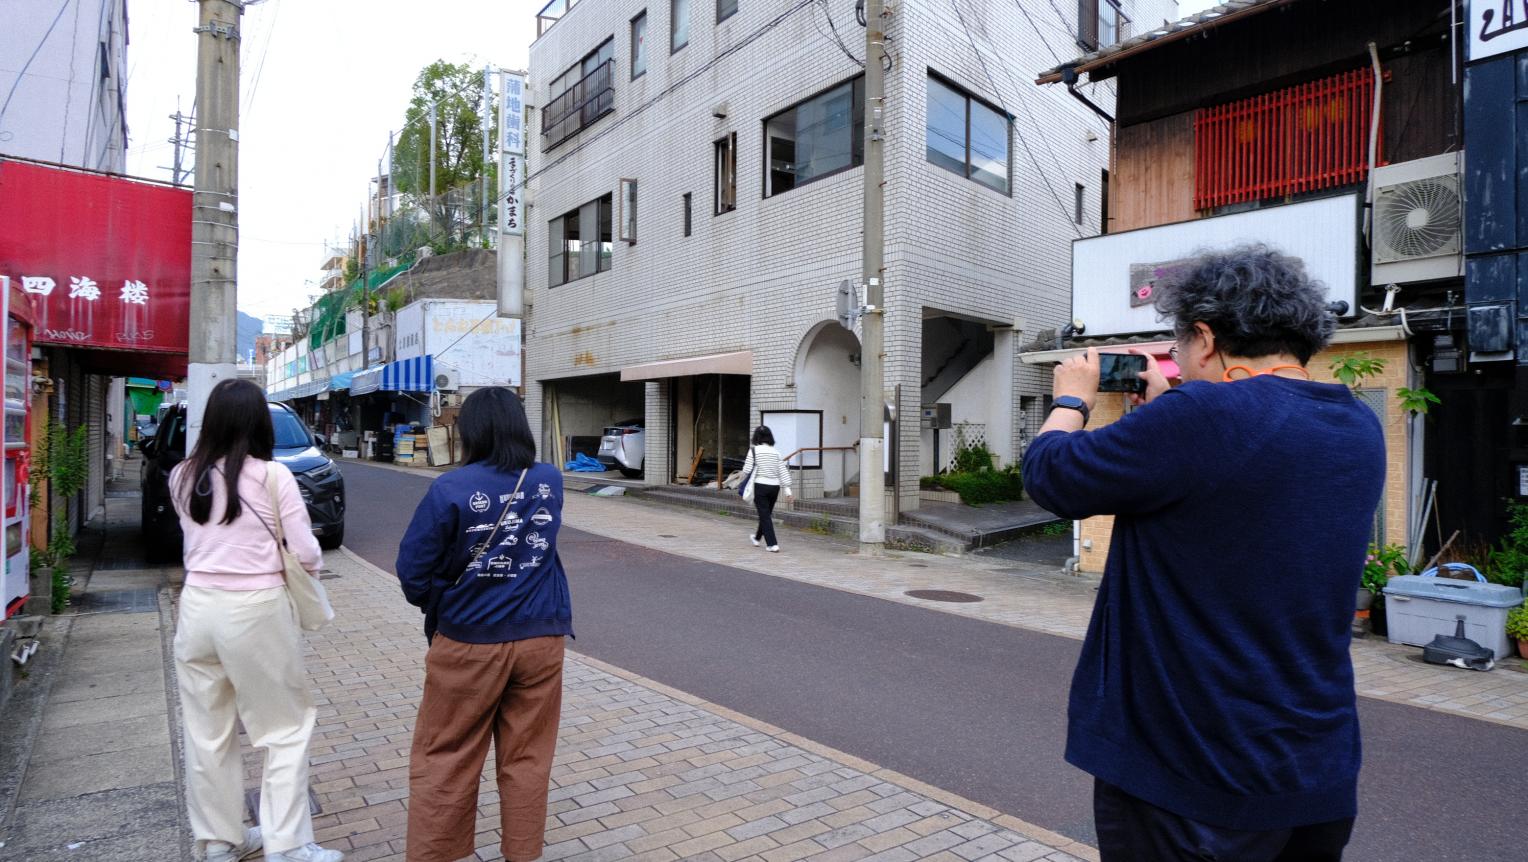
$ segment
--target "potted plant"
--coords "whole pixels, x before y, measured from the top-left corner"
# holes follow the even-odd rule
[[[1357,596],[1359,610],[1369,610],[1376,597],[1380,596],[1390,577],[1410,573],[1410,568],[1406,560],[1406,552],[1403,546],[1392,544],[1381,547],[1371,544],[1365,563]]]
[[[1528,600],[1523,605],[1510,611],[1507,616],[1505,626],[1507,635],[1516,639],[1519,656],[1528,660]]]

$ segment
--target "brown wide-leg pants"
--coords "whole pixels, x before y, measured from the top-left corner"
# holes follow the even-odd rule
[[[410,762],[410,790],[406,857],[409,862],[454,862],[474,854],[479,780],[491,737],[494,747],[500,801],[503,855],[511,862],[530,862],[542,853],[550,775],[557,737],[562,691],[564,638],[546,637],[499,644],[467,644],[437,634],[427,654],[423,699],[415,727]]]

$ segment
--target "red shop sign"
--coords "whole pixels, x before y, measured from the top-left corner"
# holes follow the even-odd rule
[[[188,347],[191,252],[192,193],[186,189],[79,170],[0,159],[0,270],[30,295],[36,315],[36,343],[186,356]]]

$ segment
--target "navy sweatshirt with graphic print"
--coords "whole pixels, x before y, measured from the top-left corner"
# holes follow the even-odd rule
[[[1024,488],[1038,504],[1067,519],[1115,515],[1104,575],[1071,687],[1066,760],[1126,792],[1180,816],[1234,830],[1275,830],[1354,817],[1361,754],[1349,636],[1355,597],[1385,473],[1384,439],[1376,415],[1342,386],[1265,376],[1232,383],[1189,382],[1095,431],[1040,434],[1023,455]]]
[[[564,490],[561,472],[549,464],[538,463],[530,467],[516,494],[520,471],[506,472],[479,462],[460,467],[436,479],[420,503],[400,545],[396,568],[407,601],[424,609],[438,595],[438,632],[453,640],[469,643],[502,643],[538,637],[573,635],[569,587],[556,550]],[[492,537],[493,544],[473,563],[477,548]],[[495,532],[495,528],[509,503],[509,513]]]

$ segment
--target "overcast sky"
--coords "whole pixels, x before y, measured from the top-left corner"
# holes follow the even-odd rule
[[[389,131],[400,128],[417,72],[435,59],[524,69],[535,30],[536,2],[485,2],[481,0],[269,0],[249,8],[244,16],[241,72],[239,309],[263,317],[306,305],[326,245],[347,236],[360,215],[369,182],[387,146]],[[128,0],[129,26],[127,113],[130,131],[128,173],[167,180],[172,157],[173,115],[179,97],[181,110],[189,114],[195,91],[197,4],[183,0]]]

